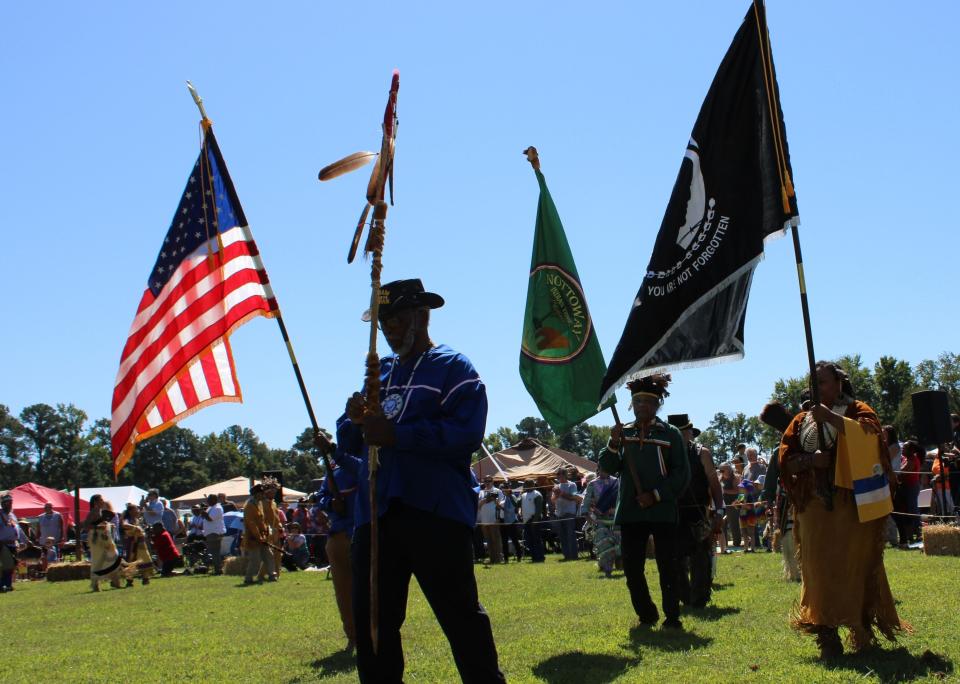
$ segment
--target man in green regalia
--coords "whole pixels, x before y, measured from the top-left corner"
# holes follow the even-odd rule
[[[612,429],[610,441],[599,459],[600,466],[607,472],[620,476],[620,489],[614,522],[621,527],[623,566],[632,603],[642,625],[655,625],[659,619],[658,610],[651,599],[644,573],[647,540],[653,535],[665,617],[663,629],[681,629],[677,583],[678,521],[678,498],[688,483],[690,474],[685,445],[679,430],[660,419],[656,415],[667,394],[670,375],[660,374],[643,378],[628,384],[636,420],[625,425],[616,424]]]

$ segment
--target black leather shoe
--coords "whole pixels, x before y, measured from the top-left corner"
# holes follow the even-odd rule
[[[643,611],[638,617],[641,624],[648,625],[655,625],[659,620],[659,615],[656,607],[651,604],[648,608]]]

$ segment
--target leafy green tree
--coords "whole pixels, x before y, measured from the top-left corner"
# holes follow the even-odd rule
[[[284,486],[309,493],[315,490],[311,486],[312,481],[323,477],[324,473],[322,462],[318,462],[318,456],[312,451],[300,451],[295,449],[285,450],[271,450],[272,455],[283,474]]]
[[[945,391],[948,395],[951,411],[956,412],[960,411],[960,355],[944,351],[936,360],[925,360],[919,363],[916,368],[916,384],[919,389],[929,389]]]
[[[836,362],[848,375],[854,390],[856,399],[866,403],[876,409],[879,401],[879,393],[871,369],[863,365],[860,353],[841,356]]]
[[[721,448],[721,438],[714,430],[707,428],[701,432],[700,436],[695,440],[701,445],[710,449],[714,463],[718,465],[724,461],[726,456],[726,451]]]
[[[730,416],[721,412],[715,415],[708,427],[708,431],[712,432],[715,437],[707,438],[711,441],[716,440],[711,449],[718,459],[722,453],[724,461],[735,452],[735,447],[737,443],[754,444],[759,444],[759,436],[762,430],[762,425],[756,416],[748,416],[741,412]],[[702,439],[705,435],[701,434],[701,442],[708,446]]]
[[[910,364],[905,361],[889,356],[881,356],[880,360],[874,365],[873,377],[877,392],[877,402],[874,407],[882,424],[896,424],[901,404],[915,386],[916,380]]]
[[[791,415],[795,415],[800,412],[802,403],[802,394],[809,389],[808,379],[805,375],[799,377],[782,379],[776,380],[773,392],[771,396],[771,401],[777,402],[783,405]]]
[[[0,489],[9,489],[30,480],[32,473],[32,465],[29,459],[26,445],[24,443],[24,429],[22,424],[9,410],[7,406],[0,404]]]
[[[124,470],[129,470],[129,476],[132,482],[144,488],[157,487],[164,498],[174,498],[217,480],[211,479],[205,465],[206,459],[200,440],[192,430],[173,426],[139,443],[136,448],[133,457]]]
[[[570,452],[589,459],[593,454],[591,435],[590,427],[585,423],[580,423],[556,439],[556,446]]]
[[[769,457],[779,449],[781,438],[781,433],[768,426],[761,423],[761,428],[757,438],[757,443],[761,452],[767,456],[769,462]]]
[[[48,452],[43,472],[39,473],[45,485],[58,489],[77,486],[100,486],[107,483],[101,477],[101,472],[87,457],[86,427],[87,417],[85,412],[71,404],[58,404],[56,408],[56,429],[53,442]]]
[[[532,438],[537,440],[546,445],[552,446],[556,446],[556,436],[548,423],[543,419],[530,416],[522,419],[516,426],[517,433],[520,439]]]
[[[291,447],[292,450],[303,452],[309,452],[315,455],[322,467],[322,462],[319,451],[314,447],[313,436],[313,431],[312,427],[306,427],[298,436]],[[334,433],[329,431],[324,428],[320,428],[321,432],[325,433],[328,439],[335,440]]]
[[[590,454],[586,456],[591,460],[598,461],[601,454],[605,449],[610,438],[611,426],[601,426],[589,425],[590,437]]]
[[[126,469],[121,470],[115,481],[113,473],[110,419],[100,418],[93,422],[88,429],[84,438],[84,460],[89,464],[85,467],[95,473],[95,478],[100,482],[100,486],[107,486],[129,484],[133,484]],[[82,486],[95,486],[84,484]]]
[[[59,427],[57,414],[54,408],[46,404],[41,403],[28,406],[23,409],[20,414],[24,440],[30,450],[30,455],[33,459],[35,472],[42,477],[45,473],[45,461],[56,440],[56,434]]]
[[[210,482],[218,482],[242,475],[249,476],[254,474],[248,467],[248,460],[236,442],[232,440],[223,432],[219,434],[211,433],[199,439],[198,448],[202,455],[202,461]]]
[[[308,493],[313,492],[311,482],[324,476],[325,472],[321,454],[313,447],[313,431],[311,426],[301,432],[290,449],[281,451],[277,454],[284,474],[284,484]]]
[[[279,464],[270,453],[269,447],[260,440],[252,429],[233,425],[220,433],[219,438],[235,445],[238,451],[245,461],[242,473],[248,476],[258,477],[262,471],[278,469]]]
[[[484,438],[483,443],[492,454],[510,447],[520,442],[521,438],[517,432],[508,427],[502,426],[494,432],[489,434]],[[481,458],[486,455],[480,449]]]
[[[903,441],[911,437],[916,436],[916,426],[914,420],[912,402],[911,397],[908,395],[903,397],[896,413],[892,424],[896,427],[900,440]]]

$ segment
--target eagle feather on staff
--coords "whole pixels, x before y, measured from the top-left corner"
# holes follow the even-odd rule
[[[392,89],[388,109],[393,106],[392,116],[385,116],[381,152],[362,151],[353,153],[322,168],[317,176],[320,181],[328,181],[359,169],[376,160],[372,169],[368,183],[366,197],[367,201],[356,226],[348,253],[347,262],[353,263],[371,208],[384,199],[385,186],[389,185],[390,205],[394,204],[394,157],[397,122],[395,116],[396,91]],[[364,249],[366,255],[376,250],[374,233],[371,233]],[[396,80],[399,74],[395,72],[394,77]]]

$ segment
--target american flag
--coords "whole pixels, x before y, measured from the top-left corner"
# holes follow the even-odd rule
[[[211,128],[206,124],[202,148],[154,264],[122,354],[112,400],[112,453],[115,475],[130,460],[136,443],[161,431],[208,404],[241,400],[228,334],[255,315],[274,316],[278,308],[269,281]]]

